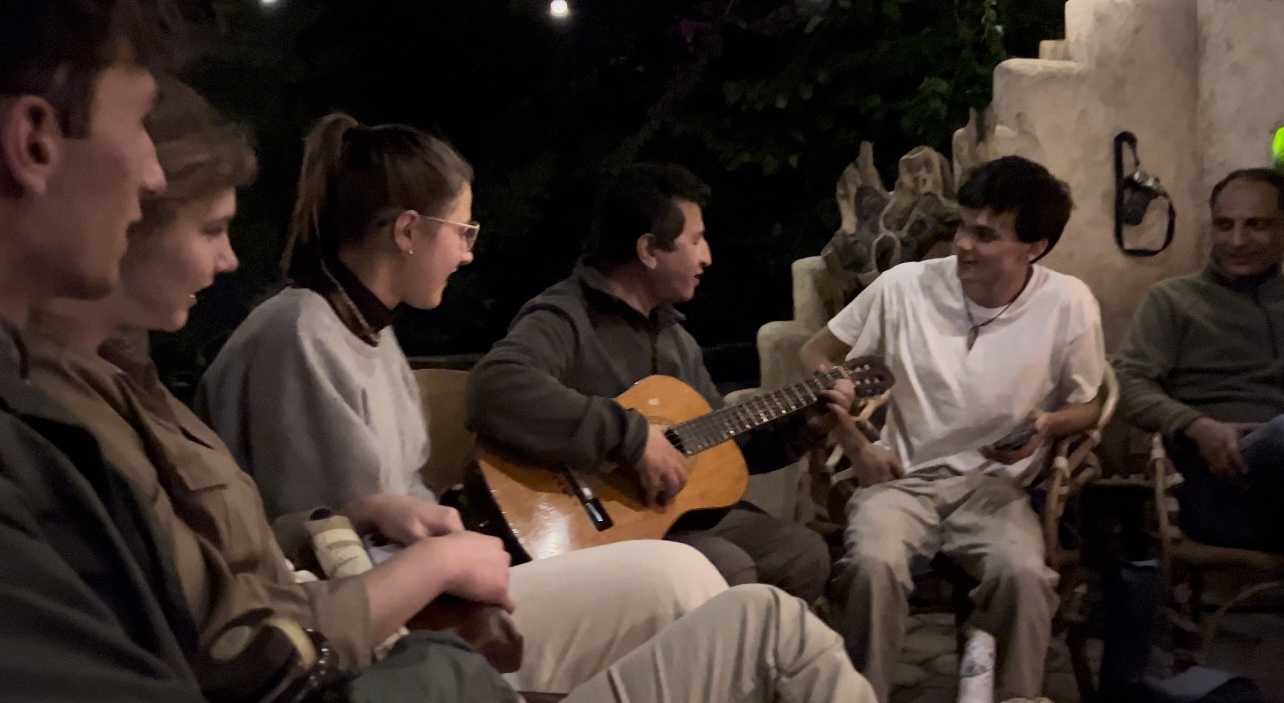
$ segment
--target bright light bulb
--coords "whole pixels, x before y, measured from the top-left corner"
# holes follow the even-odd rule
[[[268,7],[272,6],[277,4],[278,0],[260,0],[261,4]]]
[[[567,0],[552,0],[549,7],[550,15],[555,18],[561,19],[569,16],[570,10]]]

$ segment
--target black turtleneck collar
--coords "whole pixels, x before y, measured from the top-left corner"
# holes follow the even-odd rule
[[[332,276],[327,276],[321,268],[298,277],[292,282],[292,286],[313,290],[324,297],[349,330],[372,346],[378,345],[378,338],[368,338],[360,320],[355,318],[343,299],[345,294],[376,336],[393,323],[393,313],[369,288],[365,286],[354,272],[335,257],[327,257],[324,266]]]

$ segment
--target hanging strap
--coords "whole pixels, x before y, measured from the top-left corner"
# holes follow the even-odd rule
[[[1168,247],[1174,239],[1176,214],[1171,198],[1165,195],[1164,199],[1168,201],[1167,227],[1164,242],[1159,247],[1154,249],[1128,247],[1124,241],[1122,214],[1124,192],[1123,185],[1125,178],[1123,166],[1123,148],[1126,143],[1131,149],[1134,163],[1137,168],[1140,164],[1137,154],[1137,137],[1129,131],[1122,131],[1114,139],[1114,168],[1115,176],[1114,235],[1117,246],[1126,256],[1141,257],[1151,257],[1157,255]]]

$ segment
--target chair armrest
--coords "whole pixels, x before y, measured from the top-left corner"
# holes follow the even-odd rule
[[[1079,493],[1086,484],[1099,476],[1100,470],[1095,461],[1087,461],[1100,439],[1100,430],[1095,428],[1088,431],[1056,440],[1049,458],[1049,465],[1042,480],[1042,487],[1046,492],[1041,517],[1046,557],[1050,566],[1056,567],[1064,560],[1060,546],[1060,522],[1070,498]]]
[[[1175,497],[1171,493],[1171,489],[1180,484],[1183,479],[1177,471],[1166,450],[1162,434],[1154,433],[1151,437],[1151,448],[1148,466],[1153,484],[1154,496],[1154,507],[1157,524],[1157,536],[1161,568],[1167,582],[1171,582],[1172,569],[1175,547],[1182,537],[1172,518],[1177,508]]]
[[[1154,482],[1156,493],[1156,498],[1167,496],[1172,489],[1181,484],[1184,480],[1167,453],[1162,434],[1154,433],[1151,437],[1151,449],[1148,464],[1149,477]]]
[[[804,368],[800,360],[800,350],[816,331],[797,321],[790,320],[767,322],[759,328],[756,338],[756,346],[759,356],[760,385],[764,388],[772,390],[786,387],[808,379],[812,374],[810,370]]]
[[[1118,380],[1112,368],[1107,364],[1097,398],[1101,401],[1101,411],[1095,426],[1086,431],[1058,439],[1055,443],[1049,460],[1050,464],[1042,480],[1047,493],[1042,516],[1046,554],[1050,564],[1060,558],[1059,547],[1059,524],[1069,499],[1080,491],[1089,482],[1100,476],[1100,468],[1097,461],[1087,461],[1100,442],[1103,430],[1112,417],[1117,407],[1119,388]]]

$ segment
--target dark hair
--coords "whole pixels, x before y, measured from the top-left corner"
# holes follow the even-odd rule
[[[131,61],[156,73],[174,70],[179,65],[183,20],[169,0],[0,0],[0,89],[0,96],[36,95],[45,98],[56,110],[64,133],[77,138],[88,132],[95,82],[103,70],[120,61]]]
[[[1056,178],[1040,164],[1019,156],[1005,156],[978,166],[970,172],[958,192],[958,202],[960,206],[971,209],[989,208],[996,213],[1016,212],[1015,233],[1019,241],[1029,243],[1047,240],[1047,248],[1039,258],[1050,252],[1060,239],[1073,207],[1068,186]]]
[[[589,236],[585,242],[584,253],[589,263],[600,268],[608,269],[630,263],[636,259],[636,241],[647,232],[655,235],[659,247],[666,251],[674,249],[674,242],[685,226],[685,219],[676,201],[688,201],[704,208],[712,195],[709,186],[688,170],[678,165],[665,163],[644,163],[628,167],[609,182],[599,195]]]
[[[159,82],[158,99],[155,107],[146,119],[146,127],[155,144],[158,161],[167,179],[167,186],[162,194],[145,198],[142,203],[143,218],[130,229],[131,236],[153,232],[169,224],[180,206],[248,185],[257,173],[257,158],[244,130],[223,118],[216,109],[194,90],[176,79],[163,76]]]
[[[1214,208],[1221,193],[1228,184],[1235,181],[1243,181],[1269,184],[1277,190],[1277,208],[1284,213],[1284,173],[1271,168],[1247,168],[1233,171],[1212,187],[1209,203],[1210,210]]]
[[[412,127],[395,124],[366,127],[344,113],[334,113],[319,120],[306,138],[302,167],[283,265],[287,276],[292,279],[314,272],[324,257],[333,257],[342,245],[360,242],[391,211],[415,210],[427,216],[441,215],[473,179],[472,167],[448,144]]]

